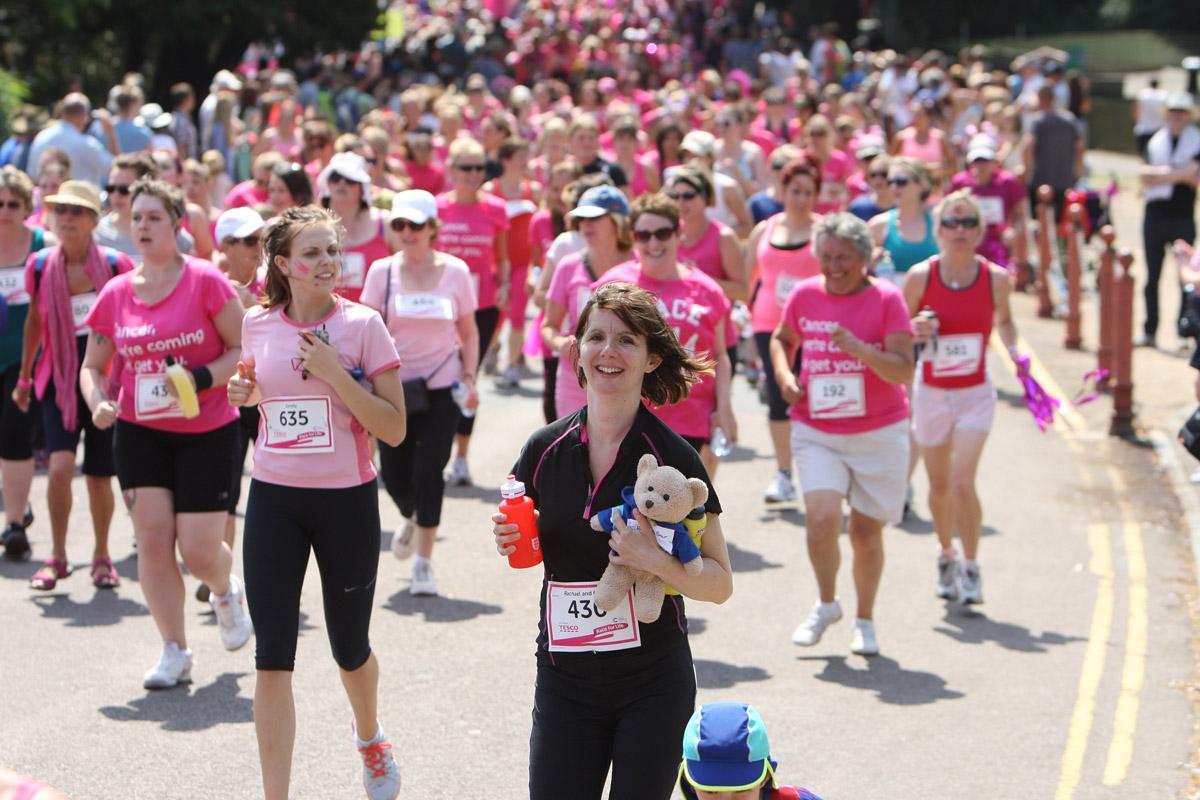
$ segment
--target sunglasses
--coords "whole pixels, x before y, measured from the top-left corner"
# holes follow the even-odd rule
[[[401,232],[407,229],[408,230],[416,232],[424,230],[428,225],[428,221],[419,223],[410,220],[402,219],[395,219],[390,224],[391,229],[396,232]]]
[[[694,200],[699,194],[695,192],[680,192],[678,193],[667,194],[668,197],[678,203],[680,202]]]
[[[368,164],[373,166],[377,164],[378,163],[378,159],[373,157],[374,158],[367,158],[365,159]]]
[[[875,171],[868,174],[869,179],[887,179],[887,173],[882,171]]]
[[[483,164],[456,164],[455,168],[463,172],[484,172],[487,167]]]
[[[121,185],[111,184],[105,186],[105,191],[109,194],[119,194],[125,196],[131,195],[131,185]]]
[[[49,206],[49,210],[55,214],[75,216],[80,216],[90,210],[80,205],[68,204],[54,205]]]
[[[329,175],[328,180],[329,184],[342,182],[351,183],[356,183],[358,182],[336,172],[334,172]]]
[[[251,247],[258,247],[261,241],[261,237],[257,235],[251,235],[239,238],[235,237],[230,237],[230,241],[236,244],[239,243]]]
[[[665,242],[669,240],[676,234],[677,227],[664,227],[653,230],[647,230],[641,229],[633,231],[633,238],[640,243],[647,243],[654,239],[660,242]]]
[[[961,217],[957,218],[949,217],[945,217],[940,220],[940,225],[945,228],[950,229],[957,229],[972,230],[978,228],[981,220],[977,217]]]
[[[7,208],[11,210],[17,210],[23,207],[24,204],[22,202],[15,200],[9,200],[3,203],[0,203],[0,208]]]
[[[900,177],[896,178],[892,178],[888,179],[888,184],[897,187],[903,187],[908,185],[913,181],[909,178],[905,177]]]
[[[776,171],[782,170],[786,166],[786,162],[771,162],[770,165],[771,170]]]

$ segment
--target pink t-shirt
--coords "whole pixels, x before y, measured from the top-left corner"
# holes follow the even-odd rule
[[[468,265],[476,291],[479,309],[496,307],[495,242],[497,235],[510,227],[505,201],[485,193],[480,193],[477,204],[466,205],[455,202],[453,193],[447,192],[437,197],[438,214],[440,225],[437,243],[440,250],[459,257]]]
[[[823,163],[821,169],[821,185],[815,207],[816,214],[824,214],[836,212],[846,209],[849,201],[849,195],[845,184],[856,168],[855,161],[836,149],[830,151],[830,155]],[[812,156],[811,152],[806,150],[806,154]]]
[[[594,278],[582,261],[582,253],[565,256],[556,266],[547,295],[548,301],[556,303],[565,309],[561,331],[565,334],[573,334],[583,308],[591,297]],[[586,392],[579,384],[571,360],[560,357],[555,388],[555,408],[559,417],[574,412],[586,404]]]
[[[440,281],[435,288],[421,292],[404,289],[399,262],[401,257],[397,255],[372,265],[362,295],[361,303],[381,312],[389,332],[404,362],[399,371],[402,380],[425,378],[430,388],[445,388],[460,380],[462,373],[461,358],[454,354],[457,349],[457,321],[464,317],[473,317],[476,307],[470,272],[462,260],[452,256],[442,256],[445,262]]]
[[[899,332],[913,332],[902,291],[888,282],[872,279],[867,288],[852,295],[829,295],[824,288],[824,277],[818,276],[804,281],[791,292],[783,312],[783,319],[801,338],[802,363],[800,381],[805,393],[804,399],[790,408],[791,418],[830,434],[853,434],[878,429],[908,418],[908,405],[905,386],[886,382],[857,359],[849,356],[833,345],[830,334],[838,324],[877,350],[882,350],[887,336]]]
[[[438,161],[432,161],[427,165],[423,166],[414,161],[404,161],[404,167],[412,182],[412,188],[427,191],[435,195],[441,193],[445,187],[445,169]]]
[[[623,281],[643,288],[657,295],[659,311],[688,353],[707,355],[715,360],[719,349],[724,349],[724,340],[717,341],[718,329],[728,316],[731,306],[720,287],[712,278],[697,269],[680,265],[681,278],[673,281],[663,281],[645,276],[637,261],[629,261],[610,270],[593,287],[612,282]],[[716,409],[716,376],[709,374],[692,386],[688,397],[681,402],[665,406],[652,406],[652,410],[679,435],[708,439],[711,431],[711,416]]]
[[[333,389],[320,379],[303,371],[297,357],[301,331],[312,332],[337,349],[341,363],[348,371],[361,370],[364,381],[401,365],[392,339],[377,312],[337,296],[335,307],[323,320],[303,325],[288,319],[281,306],[248,310],[242,328],[242,359],[255,365],[257,385],[261,393],[259,432],[254,454],[253,479],[275,484],[303,488],[348,488],[376,479],[368,433]]]
[[[538,210],[532,217],[529,226],[529,233],[530,243],[535,252],[541,252],[544,263],[546,252],[554,239],[553,223],[549,209]]]
[[[224,199],[224,204],[226,209],[251,206],[263,204],[269,202],[269,194],[266,187],[259,187],[255,181],[249,180],[238,184],[229,191]]]
[[[199,392],[200,417],[186,420],[176,401],[165,391],[166,355],[170,355],[185,368],[196,369],[212,362],[228,349],[212,321],[230,301],[238,303],[237,294],[224,274],[211,262],[187,256],[180,281],[166,298],[150,306],[135,293],[130,272],[118,276],[105,284],[85,322],[92,330],[113,340],[122,361],[118,402],[121,419],[158,430],[196,434],[213,430],[238,418],[237,410],[229,406],[224,385]]]

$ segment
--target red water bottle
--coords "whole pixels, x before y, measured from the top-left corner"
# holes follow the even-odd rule
[[[524,483],[516,480],[514,475],[509,475],[500,490],[504,500],[499,506],[499,510],[506,516],[506,524],[516,524],[519,529],[520,538],[511,544],[516,549],[508,557],[510,566],[518,569],[536,566],[542,562],[542,556],[536,521],[534,514],[534,502],[526,495]]]

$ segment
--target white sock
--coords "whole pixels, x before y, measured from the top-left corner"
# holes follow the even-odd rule
[[[427,567],[431,566],[431,560],[427,558],[417,555],[414,559],[414,570],[418,567]]]
[[[385,736],[381,726],[377,721],[376,725],[377,729],[375,734],[371,740],[363,740],[356,735],[356,742],[359,747],[367,746],[378,742]]]
[[[963,558],[961,562],[962,569],[967,570],[977,568],[977,561]]]
[[[840,606],[836,599],[833,601],[828,603],[822,602],[821,605],[822,609],[828,610],[832,610]]]

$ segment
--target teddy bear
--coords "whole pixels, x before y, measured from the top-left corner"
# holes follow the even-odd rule
[[[654,523],[654,531],[659,547],[678,558],[688,575],[699,575],[704,566],[698,546],[689,535],[684,521],[693,510],[705,504],[708,498],[708,487],[701,479],[685,477],[677,468],[659,465],[654,455],[646,454],[639,459],[635,486],[622,488],[623,505],[600,511],[590,519],[592,530],[610,532],[616,527],[612,517],[618,512],[632,530],[640,529],[634,513],[635,508]],[[609,563],[595,591],[594,600],[595,606],[606,612],[616,609],[633,586],[635,614],[640,622],[653,623],[660,615],[666,588],[665,582],[656,575]]]

